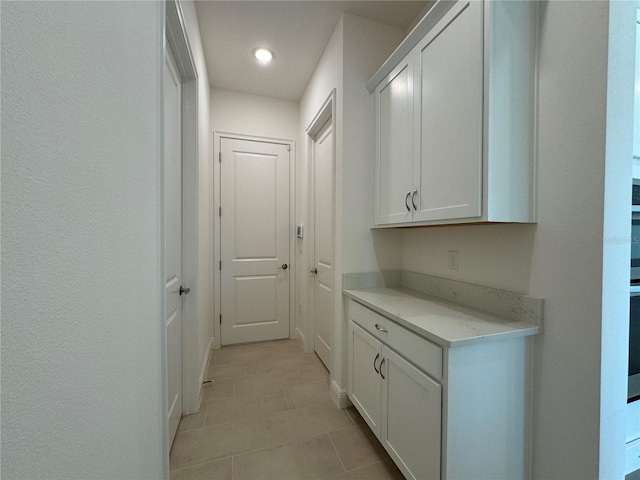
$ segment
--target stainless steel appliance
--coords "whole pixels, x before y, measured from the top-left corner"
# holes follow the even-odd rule
[[[632,202],[632,217],[631,240],[631,283],[640,283],[640,179],[633,179]]]
[[[630,315],[628,381],[628,402],[640,400],[640,179],[633,179],[632,202],[631,256],[631,276],[630,299]]]
[[[630,322],[629,343],[628,388],[628,402],[640,400],[640,285],[632,285],[630,296]]]

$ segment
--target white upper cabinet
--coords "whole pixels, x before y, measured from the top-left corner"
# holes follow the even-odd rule
[[[376,197],[376,223],[385,224],[411,221],[412,215],[410,200],[413,184],[413,65],[410,58],[406,58],[376,88],[374,92],[377,107],[375,123],[376,133],[376,191],[380,193]]]
[[[460,2],[418,45],[413,54],[418,67],[416,73],[415,105],[416,111],[415,123],[420,126],[415,145],[414,181],[416,193],[414,220],[422,221],[476,217],[481,216],[482,144],[482,87],[483,83],[482,46],[482,4],[478,2]]]
[[[377,226],[494,222],[534,222],[535,188],[534,142],[536,30],[537,2],[479,1],[444,1],[440,0],[428,13],[369,82],[367,86],[374,96],[376,121],[375,168],[376,207],[375,220]]]

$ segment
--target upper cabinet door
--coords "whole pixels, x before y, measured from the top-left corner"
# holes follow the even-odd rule
[[[413,217],[413,221],[426,221],[480,217],[482,213],[483,65],[483,1],[460,1],[450,10],[416,47],[413,53],[416,64],[415,91],[415,124],[418,128],[415,140],[414,186],[411,199],[416,208]]]
[[[412,218],[411,197],[412,189],[413,145],[413,64],[408,57],[400,63],[374,91],[375,107],[376,148],[375,169],[376,192],[375,219],[376,224],[383,224],[409,222]]]

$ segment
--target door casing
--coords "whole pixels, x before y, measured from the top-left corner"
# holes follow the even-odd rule
[[[198,256],[197,244],[198,232],[198,157],[197,134],[198,101],[197,86],[198,75],[186,32],[186,28],[181,7],[177,0],[168,0],[166,4],[165,17],[165,28],[162,36],[159,50],[163,59],[167,48],[172,50],[182,82],[182,228],[182,284],[192,290],[183,301],[183,317],[182,340],[183,350],[182,367],[183,389],[183,414],[195,412],[199,407],[201,382],[198,376],[200,368],[198,354],[197,298]],[[167,403],[167,365],[166,338],[163,330],[162,335],[162,344],[163,402]],[[169,446],[165,445],[164,459],[166,478],[169,471]],[[161,293],[162,315],[167,314],[164,310],[165,296],[163,287]],[[168,438],[168,422],[163,418],[164,438]],[[164,240],[162,239],[161,271],[164,271]],[[161,174],[161,199],[164,194],[164,170]],[[164,210],[161,205],[161,229],[164,233]],[[163,405],[163,411],[168,410],[168,405]],[[159,155],[164,158],[163,147]],[[163,326],[159,321],[159,328]]]
[[[182,353],[182,327],[183,321],[182,312],[185,299],[178,291],[183,286],[182,251],[182,137],[181,133],[182,125],[181,111],[182,107],[181,89],[182,82],[173,53],[168,49],[165,62],[163,79],[165,83],[163,87],[164,95],[163,107],[164,111],[164,148],[163,199],[162,203],[164,210],[164,257],[165,265],[163,276],[165,283],[165,328],[167,355],[167,380],[169,409],[168,413],[169,423],[169,445],[173,442],[183,412]]]
[[[289,250],[290,268],[292,272],[296,272],[295,247],[295,195],[295,161],[296,145],[294,140],[289,139],[266,137],[232,132],[214,131],[213,145],[214,187],[214,267],[215,271],[214,280],[214,341],[212,347],[217,349],[221,347],[221,327],[220,323],[221,307],[221,290],[222,282],[221,271],[219,267],[221,259],[221,223],[220,219],[221,197],[221,184],[220,165],[221,142],[223,138],[283,144],[289,145],[290,150],[289,167],[289,222],[290,226],[289,239]],[[290,275],[289,286],[289,338],[295,338],[295,302],[296,286],[295,275]]]
[[[333,212],[332,240],[334,280],[333,285],[334,294],[333,319],[333,341],[331,359],[329,370],[333,372],[336,360],[336,352],[342,351],[335,341],[342,342],[341,330],[337,319],[342,319],[341,308],[341,283],[338,278],[343,274],[337,263],[336,226],[336,199],[337,195],[336,180],[336,90],[333,89],[306,130],[307,174],[307,218],[308,222],[306,236],[306,266],[299,281],[301,285],[305,285],[307,293],[306,312],[306,321],[300,319],[300,324],[304,325],[303,336],[305,340],[304,348],[307,353],[314,352],[315,332],[314,317],[315,279],[311,278],[310,270],[314,268],[315,247],[314,216],[314,185],[312,152],[315,138],[327,122],[331,122],[333,139],[332,156],[332,187],[333,195],[331,208]],[[333,380],[330,387],[333,397],[335,388]],[[346,397],[346,391],[340,393]],[[340,315],[336,314],[340,307]]]
[[[310,213],[309,224],[313,235],[310,239],[314,249],[309,252],[311,268],[315,273],[311,276],[313,284],[310,306],[313,328],[313,351],[331,372],[334,322],[335,285],[335,271],[334,252],[335,248],[334,223],[335,214],[333,185],[335,175],[333,147],[335,140],[332,120],[330,117],[313,137],[310,166],[311,183],[309,209]],[[326,215],[326,205],[323,205],[327,192],[330,200],[328,207],[330,217],[328,224],[320,223],[322,216]],[[327,177],[320,178],[321,171],[331,179],[328,193],[327,186],[323,184]],[[329,245],[325,241],[321,241],[322,233],[328,233]],[[321,146],[330,141],[328,151]],[[320,330],[329,328],[325,336]],[[321,293],[329,289],[328,295]],[[326,228],[329,232],[320,232]],[[320,251],[325,251],[323,256]]]

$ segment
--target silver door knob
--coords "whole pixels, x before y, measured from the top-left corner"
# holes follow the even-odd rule
[[[288,267],[288,265],[286,264],[282,264],[280,268],[279,266],[277,269],[282,270],[286,270]]]
[[[188,294],[190,292],[190,288],[185,288],[182,286],[180,286],[179,291],[179,295]]]
[[[310,272],[317,275],[318,271],[317,268],[315,268],[310,271]]]

